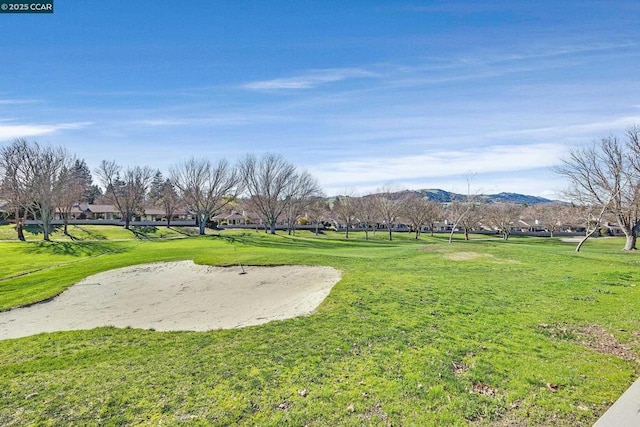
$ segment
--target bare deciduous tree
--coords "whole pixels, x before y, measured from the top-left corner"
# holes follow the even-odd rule
[[[215,164],[208,160],[192,158],[171,168],[172,180],[179,194],[186,204],[188,208],[195,212],[198,218],[199,234],[204,235],[207,222],[235,199],[241,190],[241,180],[236,167],[232,166],[224,159]]]
[[[522,207],[512,203],[499,203],[491,205],[486,205],[485,210],[485,217],[491,226],[501,233],[503,240],[507,241],[510,235],[512,226],[519,218],[522,211]]]
[[[306,171],[296,172],[295,176],[291,184],[285,192],[289,194],[284,198],[286,205],[284,212],[286,217],[288,234],[294,232],[297,221],[305,212],[313,198],[321,195],[321,190],[316,180]]]
[[[563,165],[555,169],[557,173],[569,179],[571,187],[566,194],[574,200],[579,200],[591,205],[605,208],[604,212],[608,211],[615,216],[619,226],[625,235],[626,239],[624,250],[635,250],[637,237],[640,230],[640,167],[638,167],[637,155],[640,151],[638,144],[638,128],[634,128],[628,131],[628,139],[626,144],[621,143],[616,137],[612,136],[604,138],[588,147],[574,148],[570,151],[567,158],[563,159]]]
[[[105,189],[105,197],[116,206],[125,222],[125,228],[129,229],[130,223],[135,215],[142,212],[146,195],[154,173],[152,169],[146,166],[143,167],[137,166],[129,168],[123,171],[121,166],[116,164],[115,161],[107,161],[103,160],[97,169],[96,173]]]
[[[64,234],[68,235],[68,222],[70,218],[73,207],[82,202],[86,202],[92,191],[92,179],[91,174],[84,160],[80,160],[76,159],[72,167],[70,168],[65,167],[62,172],[63,178],[63,187],[57,209],[63,221],[64,230]]]
[[[355,219],[364,230],[365,232],[365,239],[369,240],[369,231],[373,225],[374,228],[378,221],[375,202],[375,198],[369,195],[367,195],[351,200],[354,205],[354,211]]]
[[[2,179],[0,187],[0,193],[6,201],[13,212],[18,239],[22,241],[25,240],[23,228],[31,198],[28,192],[31,180],[31,170],[29,169],[27,160],[29,149],[29,143],[23,139],[16,139],[11,145],[0,148],[0,178]]]
[[[0,153],[0,167],[2,171],[2,193],[14,210],[18,239],[24,240],[22,224],[27,212],[31,211],[35,219],[41,222],[44,240],[49,240],[54,213],[62,198],[69,178],[68,171],[72,168],[73,158],[61,147],[40,146],[37,142],[30,143],[22,139],[18,139],[11,145],[2,149]]]
[[[415,239],[419,238],[421,231],[423,227],[429,225],[432,227],[437,218],[437,211],[436,204],[427,200],[423,197],[414,196],[410,196],[402,201],[402,214],[409,222],[415,233]]]
[[[470,201],[456,201],[450,204],[447,209],[448,216],[452,221],[452,228],[449,239],[449,243],[452,243],[453,235],[457,229],[462,229],[465,240],[469,240],[469,232],[478,226],[483,217],[483,211],[479,203],[473,199]]]
[[[310,198],[310,200],[306,208],[306,214],[307,218],[311,224],[315,226],[315,234],[318,235],[319,233],[319,228],[322,221],[327,218],[328,210],[328,206],[324,198],[319,196],[315,196]]]
[[[164,209],[166,218],[166,226],[169,227],[171,226],[171,220],[177,209],[180,199],[176,190],[173,184],[170,179],[166,179],[160,190],[159,197],[158,201]]]
[[[393,196],[394,192],[387,188],[383,188],[382,190],[373,196],[377,215],[389,233],[389,240],[392,241],[392,233],[393,227],[397,222],[402,206],[402,199]]]
[[[42,147],[34,143],[29,157],[30,167],[32,171],[31,194],[34,217],[40,218],[43,230],[43,240],[49,240],[52,220],[64,193],[72,179],[72,174],[67,172],[73,167],[72,159],[62,147]]]
[[[536,222],[534,225],[538,225],[542,227],[550,233],[550,237],[552,237],[569,221],[570,217],[567,206],[561,203],[557,203],[542,203],[529,206],[526,208],[524,214]]]
[[[349,239],[349,232],[352,228],[356,217],[356,202],[357,198],[350,194],[349,195],[336,197],[332,205],[332,212],[338,222],[345,225],[345,238]]]
[[[441,203],[430,200],[426,202],[431,206],[431,208],[433,215],[429,219],[427,224],[429,228],[430,232],[430,236],[433,237],[434,235],[434,230],[438,221],[442,220],[445,216],[445,209],[443,204]]]
[[[463,229],[465,240],[469,240],[469,231],[475,227],[479,223],[482,218],[482,210],[479,208],[478,197],[477,193],[472,195],[471,192],[472,173],[468,173],[466,178],[467,184],[467,194],[464,201],[454,201],[447,207],[447,212],[452,220],[453,218],[452,228],[448,242],[452,244],[453,238],[453,234],[459,226]]]
[[[585,224],[585,235],[578,243],[575,249],[576,252],[579,252],[586,241],[600,229],[601,221],[608,208],[609,204],[597,205],[592,203],[581,205],[575,207],[576,213],[581,216]]]
[[[276,226],[279,219],[295,198],[307,198],[319,193],[320,189],[314,179],[306,172],[299,173],[294,165],[285,160],[281,155],[271,154],[265,154],[259,159],[252,155],[248,155],[241,161],[239,166],[245,188],[251,199],[251,204],[265,218],[265,226],[269,227],[271,234],[275,234]]]

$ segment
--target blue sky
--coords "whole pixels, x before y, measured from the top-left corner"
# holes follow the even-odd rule
[[[636,1],[200,1],[181,2],[112,0],[101,2],[57,0],[54,14],[0,14],[0,145],[19,137],[66,147],[94,168],[103,158],[127,165],[148,165],[168,173],[170,165],[191,156],[235,160],[249,153],[276,152],[315,175],[328,195],[349,192],[364,193],[385,185],[395,188],[438,188],[465,193],[467,176],[472,175],[472,192],[496,193],[504,190],[556,198],[565,185],[551,170],[571,145],[586,144],[609,134],[622,135],[631,124],[640,124],[640,3]]]

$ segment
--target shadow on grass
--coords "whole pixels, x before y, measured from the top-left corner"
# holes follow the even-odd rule
[[[171,226],[167,228],[179,234],[190,237],[198,235],[198,231],[195,230],[191,227],[175,227]]]
[[[139,239],[148,239],[155,236],[152,236],[157,233],[158,229],[156,226],[130,226],[129,230]]]
[[[42,226],[33,224],[29,224],[31,225],[25,225],[23,228],[24,231],[35,236],[41,235],[43,234],[43,230]],[[52,225],[50,230],[50,234],[53,234],[58,232],[62,229],[62,225]]]
[[[390,241],[386,240],[359,240],[352,239],[336,240],[338,239],[327,240],[315,238],[299,237],[279,234],[273,235],[262,232],[244,233],[237,235],[226,235],[222,234],[216,237],[227,241],[230,243],[240,243],[252,246],[272,248],[289,248],[287,249],[300,248],[331,249],[344,248],[360,248],[376,246],[378,247],[391,246],[396,246],[405,242]]]
[[[73,240],[107,240],[106,236],[102,234],[89,229],[84,228],[78,225],[74,225],[73,229],[77,229],[81,231],[86,236],[77,236],[72,234],[70,232],[66,234]]]
[[[116,246],[115,245],[101,242],[44,242],[44,241],[32,245],[28,245],[23,248],[24,252],[30,254],[40,254],[63,255],[78,257],[88,257],[100,255],[113,252],[123,252],[129,249]]]

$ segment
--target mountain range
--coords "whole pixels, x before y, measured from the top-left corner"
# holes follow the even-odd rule
[[[486,203],[509,203],[533,205],[533,204],[548,203],[552,202],[552,200],[540,197],[514,193],[501,192],[497,194],[481,195],[476,195],[477,198]],[[446,191],[439,189],[423,189],[419,190],[410,191],[429,200],[445,203],[460,200],[465,200],[467,196],[465,195]]]
[[[511,203],[521,205],[531,205],[555,202],[552,200],[540,197],[515,193],[502,192],[497,194],[486,194],[474,195],[474,198],[480,202],[489,204],[494,203]],[[467,199],[466,195],[446,191],[439,189],[421,189],[419,190],[408,190],[393,192],[389,194],[392,199],[400,199],[405,197],[414,195],[419,197],[423,197],[431,201],[442,203],[447,203],[457,201],[463,201]],[[332,203],[336,198],[343,196],[332,196],[327,199]]]

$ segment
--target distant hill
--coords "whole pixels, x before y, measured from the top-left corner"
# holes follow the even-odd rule
[[[422,189],[420,190],[406,190],[390,194],[391,198],[398,199],[414,194],[428,199],[429,200],[444,203],[455,201],[462,201],[466,199],[466,195],[446,191],[439,189]],[[480,195],[476,196],[484,203],[512,203],[522,205],[531,205],[543,203],[549,203],[554,201],[545,198],[515,193],[511,193],[501,192],[503,193],[488,195]],[[328,197],[327,199],[331,205],[336,197],[340,196]]]
[[[540,197],[520,194],[516,193],[510,193],[502,192],[502,193],[490,195],[478,195],[478,198],[484,202],[489,203],[509,203],[533,205],[533,204],[546,203],[552,202],[552,200]],[[449,192],[438,189],[423,189],[414,191],[414,193],[418,194],[430,200],[444,203],[459,200],[463,200],[467,197],[461,194]]]

